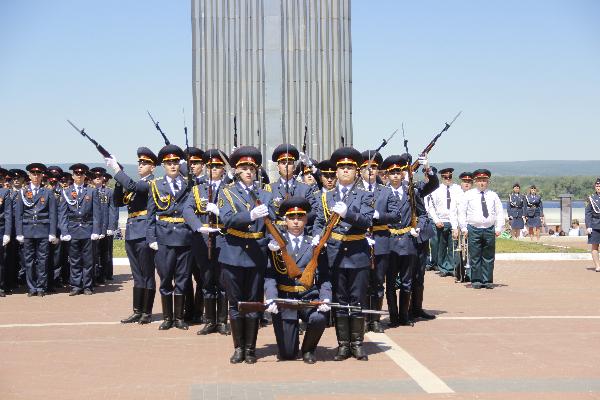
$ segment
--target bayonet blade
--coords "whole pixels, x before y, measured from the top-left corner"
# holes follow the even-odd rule
[[[150,112],[147,109],[147,112],[154,125],[157,126],[158,124],[154,119]]]
[[[80,129],[73,123],[68,119],[67,120],[67,121],[74,129],[78,131],[78,132],[83,134],[84,133],[84,129]]]
[[[451,126],[461,114],[462,112],[462,110],[458,112],[458,113],[449,124],[446,125]]]

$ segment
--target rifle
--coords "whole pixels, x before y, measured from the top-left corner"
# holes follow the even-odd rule
[[[238,147],[238,143],[237,126],[237,116],[234,116],[234,129],[233,142],[234,148],[236,148]]]
[[[287,251],[287,241],[278,229],[273,224],[270,218],[268,216],[264,218],[265,227],[273,237],[280,247],[282,258],[286,266],[288,276],[293,279],[301,275],[302,273],[293,259]],[[256,205],[262,204],[255,192],[256,188],[255,185],[249,193]],[[218,150],[224,161],[229,166],[230,170],[232,166],[228,163],[227,159],[222,151]],[[234,174],[233,180],[236,182],[238,178],[238,174]],[[308,287],[312,286],[312,284]]]
[[[356,313],[380,315],[389,315],[387,311],[372,310],[363,308],[359,305],[354,306],[338,303],[324,302],[316,300],[284,299],[277,298],[271,300],[283,309],[293,309],[297,310],[307,308],[314,308],[324,304],[326,304],[333,309],[337,309],[348,310],[349,313]],[[240,313],[264,312],[268,306],[266,303],[258,302],[246,302],[240,301],[238,304],[238,309]]]
[[[341,146],[344,147],[345,145],[345,138],[342,134],[341,136]]]
[[[426,156],[435,145],[437,141],[441,136],[444,132],[446,132],[461,114],[462,112],[461,110],[453,119],[450,123],[446,122],[444,127],[433,139],[425,148],[420,154],[419,156],[421,157]],[[417,159],[410,167],[411,171],[415,171],[419,168],[419,163]]]
[[[303,142],[302,151],[305,155],[306,154],[307,142],[307,129],[308,131],[307,125],[305,125],[304,130]]]
[[[314,247],[312,257],[311,259],[305,268],[299,281],[303,286],[308,287],[312,285],[312,284],[317,267],[317,262],[319,255],[332,234],[333,228],[339,223],[340,219],[339,214],[332,212],[329,220],[323,231],[318,244]],[[393,137],[397,133],[397,128],[387,140],[383,139],[381,144],[373,153],[369,160],[369,164],[371,163],[376,153],[380,151]],[[345,202],[348,195],[353,191],[360,180],[360,175],[359,174],[352,187],[351,187],[340,201]]]
[[[95,145],[96,148],[101,155],[106,158],[112,158],[112,155],[101,145],[95,140],[88,135],[85,131],[85,129],[80,129],[76,126],[69,120],[67,118],[67,122],[77,131],[84,137],[88,139],[91,143]],[[119,163],[118,165],[123,169],[122,165]]]
[[[412,166],[409,165],[410,162],[407,159],[408,175],[409,180],[408,187],[408,195],[409,201],[411,208],[411,227],[416,228],[417,226],[416,203],[414,189],[414,184]],[[402,122],[402,132],[404,140],[404,146],[407,156],[410,154],[408,148],[408,141],[405,136],[404,126]]]
[[[166,136],[166,135],[162,130],[159,125],[159,122],[155,121],[155,120],[152,116],[148,110],[147,111],[147,112],[149,116],[155,127],[161,135],[163,137],[165,145],[170,145],[170,142]]]
[[[212,177],[212,162],[208,164],[208,202],[213,202]],[[208,260],[212,260],[212,244],[213,242],[212,233],[208,233],[207,244],[208,252],[207,256]],[[213,224],[213,215],[211,212],[208,216],[208,222],[210,228]]]
[[[194,176],[191,168],[190,161],[190,152],[186,122],[185,115],[185,111],[183,107],[184,131],[185,137],[186,153],[187,175],[188,180],[188,184],[186,190],[191,190],[194,185]]]

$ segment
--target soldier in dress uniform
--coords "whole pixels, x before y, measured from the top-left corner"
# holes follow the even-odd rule
[[[529,192],[525,197],[525,201],[523,205],[524,214],[529,231],[529,236],[532,241],[535,235],[536,241],[539,241],[541,229],[544,223],[544,219],[543,204],[541,196],[537,193],[537,189],[535,185],[531,185]]]
[[[27,172],[21,169],[12,169],[8,171],[12,174],[11,196],[12,208],[12,225],[11,240],[7,248],[7,268],[8,270],[7,277],[11,285],[15,287],[26,285],[25,266],[23,258],[23,247],[16,239],[15,209],[18,195],[21,189],[29,178]]]
[[[133,290],[133,313],[120,321],[124,323],[132,323],[147,324],[151,322],[156,289],[155,274],[155,250],[149,247],[149,243],[146,237],[147,232],[148,204],[150,193],[150,183],[154,178],[153,172],[159,163],[157,156],[148,147],[139,147],[137,151],[139,180],[135,181],[123,171],[114,157],[105,159],[106,164],[115,172],[114,178],[116,182],[114,193],[115,204],[117,207],[127,206],[128,215],[125,232],[125,248],[132,273],[134,283]]]
[[[316,190],[312,193],[317,196],[317,203],[320,198],[322,193],[333,190],[336,186],[337,182],[336,167],[330,160],[324,160],[317,164],[317,167],[319,171],[320,185],[320,190]]]
[[[263,297],[264,274],[267,264],[267,240],[265,233],[264,216],[276,220],[270,193],[255,186],[257,170],[261,164],[262,158],[260,151],[253,146],[243,146],[236,149],[230,156],[230,163],[235,169],[235,173],[238,178],[230,185],[223,189],[218,200],[219,214],[226,233],[219,255],[222,271],[222,278],[228,298],[231,328],[235,350],[230,360],[231,363],[256,363],[255,351],[259,322],[258,313],[239,314],[238,301],[262,301]],[[256,196],[261,204],[255,201],[252,192]]]
[[[299,347],[299,319],[306,321],[306,328],[302,345],[300,349],[304,363],[312,364],[316,362],[316,349],[327,323],[326,313],[331,310],[327,304],[322,304],[317,307],[297,310],[287,309],[278,309],[277,304],[272,301],[276,298],[295,299],[310,301],[318,300],[328,304],[331,300],[332,294],[328,268],[326,263],[319,263],[313,286],[305,287],[296,279],[290,278],[287,274],[287,267],[282,258],[279,245],[275,240],[271,240],[268,246],[271,251],[269,266],[266,273],[264,287],[267,304],[267,311],[273,314],[273,323],[278,349],[278,359],[283,360],[292,360],[297,358]],[[304,234],[311,206],[305,197],[293,196],[282,202],[279,208],[279,214],[285,218],[287,239],[288,243],[286,250],[293,258],[299,269],[303,272],[312,257],[312,237]]]
[[[90,168],[84,164],[78,163],[70,166],[73,176],[74,184],[62,190],[62,196],[59,202],[59,222],[62,241],[69,242],[70,281],[71,289],[70,296],[82,294],[93,295],[93,264],[92,241],[100,240],[102,216],[100,201],[97,191],[92,187],[85,184],[85,177]]]
[[[92,242],[92,249],[94,261],[94,271],[93,273],[94,285],[105,283],[105,259],[103,255],[104,248],[106,247],[103,243],[106,238],[109,220],[109,214],[115,212],[110,210],[112,201],[109,198],[109,194],[104,186],[104,174],[106,173],[106,169],[101,167],[93,167],[88,173],[89,183],[95,188],[99,198],[101,210],[101,234],[98,240]],[[109,193],[112,199],[112,189]],[[111,208],[115,208],[113,203]]]
[[[28,297],[35,296],[43,297],[47,290],[48,279],[47,274],[47,268],[50,243],[57,244],[56,230],[57,226],[57,203],[53,192],[42,186],[42,176],[46,171],[46,165],[39,163],[31,163],[25,168],[29,172],[30,184],[19,191],[16,200],[15,212],[16,240],[23,245],[23,250],[28,290]]]
[[[147,238],[150,247],[158,252],[155,258],[156,266],[160,279],[160,290],[163,313],[163,323],[159,326],[159,330],[167,330],[174,326],[179,329],[187,330],[188,326],[184,319],[185,290],[190,278],[190,248],[192,237],[192,231],[186,222],[184,211],[191,188],[180,173],[180,161],[184,156],[183,150],[175,145],[166,145],[159,151],[158,160],[162,163],[166,173],[165,177],[159,178],[150,182],[150,194],[148,199]]]
[[[202,290],[203,285],[202,278],[202,269],[205,264],[206,256],[199,247],[205,247],[201,235],[196,232],[193,236],[191,250],[191,274],[185,294],[184,321],[197,324],[201,323],[203,318],[204,304],[203,302],[204,298]],[[200,149],[196,147],[189,147],[183,152],[189,161],[188,170],[193,176],[194,185],[203,184],[207,181],[203,173],[204,171],[204,152]],[[193,200],[191,195],[188,200]],[[194,280],[196,284],[194,291]]]
[[[113,189],[107,186],[108,182],[114,177],[108,173],[105,173],[103,177],[103,183],[102,190],[104,190],[108,203],[108,211],[107,220],[105,224],[106,237],[100,240],[101,262],[104,267],[105,274],[104,278],[113,281],[113,256],[114,238],[118,229],[119,211],[119,207],[116,206]]]
[[[409,154],[388,156],[382,163],[382,169],[386,169],[392,194],[399,201],[401,218],[398,222],[390,224],[390,260],[387,275],[386,296],[390,318],[389,327],[405,326],[411,324],[409,310],[411,303],[412,283],[415,269],[418,263],[417,242],[420,232],[425,226],[427,219],[424,205],[421,197],[416,189],[414,195],[416,208],[414,212],[416,219],[414,227],[412,219],[413,213],[409,191],[408,183],[404,178],[404,173],[411,166]],[[396,287],[395,282],[400,290],[399,298],[396,294]]]
[[[477,289],[484,287],[488,289],[493,289],[493,272],[495,256],[495,241],[502,231],[504,223],[504,212],[500,199],[496,193],[488,189],[491,172],[486,169],[478,169],[473,172],[476,187],[465,193],[463,200],[459,203],[458,214],[459,224],[462,234],[467,235],[469,250],[472,288]]]
[[[586,231],[588,235],[588,242],[591,246],[591,253],[595,268],[595,272],[600,272],[600,260],[598,251],[600,243],[600,178],[595,180],[594,190],[595,188],[594,194],[588,197],[588,203],[585,209],[585,221]]]
[[[399,198],[393,196],[390,188],[376,182],[376,178],[383,159],[380,153],[368,150],[362,153],[363,161],[360,168],[361,181],[358,187],[373,194],[375,202],[374,207],[373,226],[369,228],[370,239],[374,241],[372,245],[372,263],[370,271],[368,300],[367,305],[369,309],[381,310],[383,304],[385,276],[388,268],[390,249],[389,242],[390,234],[388,224],[394,224],[401,220]],[[367,330],[380,333],[384,331],[380,323],[380,315],[370,314],[368,318]]]
[[[370,248],[366,235],[372,224],[375,200],[372,193],[363,190],[354,186],[359,167],[363,162],[362,154],[352,147],[342,147],[333,152],[330,160],[336,166],[337,184],[334,190],[322,193],[318,205],[317,217],[313,229],[313,246],[318,243],[322,233],[334,212],[341,218],[335,226],[327,243],[326,252],[332,275],[334,298],[338,303],[363,306],[367,304],[367,294],[369,283],[369,273],[371,265]],[[337,310],[336,315],[336,334],[338,342],[338,349],[334,361],[341,361],[353,356],[359,360],[369,360],[362,344],[364,339],[365,317],[358,313],[349,313],[345,310]]]
[[[299,175],[301,177],[301,181],[310,187],[312,192],[318,188],[317,177],[317,173],[318,169],[316,167],[317,161],[311,158],[310,161],[310,165],[308,164],[300,163],[295,171],[295,175]]]
[[[315,210],[316,200],[312,193],[311,187],[304,183],[296,181],[294,174],[295,163],[299,158],[300,154],[297,148],[290,144],[281,144],[275,148],[272,154],[272,161],[277,163],[277,166],[280,177],[277,181],[271,183],[264,188],[272,193],[272,197],[276,212],[280,203],[290,197],[295,196],[304,197],[311,204],[311,208]],[[308,224],[312,226],[315,216],[314,211],[308,214]],[[281,226],[285,226],[285,221],[279,217],[277,224]]]
[[[6,249],[11,240],[12,222],[12,199],[10,190],[3,186],[6,176],[10,174],[6,169],[0,168],[0,195],[0,236],[2,236],[2,246],[0,246],[0,297],[5,297],[5,294],[8,289],[6,285]]]
[[[432,193],[432,197],[433,203],[429,210],[437,229],[438,254],[437,259],[439,273],[441,277],[453,276],[455,267],[454,247],[455,247],[452,237],[452,228],[450,218],[453,202],[461,195],[462,191],[459,185],[452,182],[454,168],[444,168],[439,171],[442,181],[442,185]]]
[[[206,167],[206,176],[201,183],[193,188],[186,207],[191,209],[195,216],[189,224],[194,232],[192,239],[192,253],[202,278],[196,281],[202,283],[201,292],[195,295],[203,297],[205,324],[197,334],[204,335],[216,332],[227,336],[230,332],[226,322],[228,313],[227,300],[224,288],[221,282],[221,268],[218,261],[224,238],[220,231],[223,226],[219,218],[219,209],[216,204],[222,190],[226,186],[224,181],[225,175],[225,161],[218,149],[208,149],[203,156],[203,160]]]
[[[50,243],[49,250],[47,274],[48,276],[48,292],[54,292],[56,288],[62,288],[67,283],[61,280],[61,271],[63,267],[63,251],[62,253],[63,243],[59,240],[55,240],[55,243]],[[54,196],[58,207],[61,195],[60,179],[63,173],[62,167],[52,165],[47,167],[47,173],[48,177],[46,183],[46,187]],[[60,232],[59,226],[57,226],[56,237],[59,238],[61,233]]]
[[[511,229],[511,233],[513,238],[519,238],[521,231],[524,227],[525,216],[524,215],[524,196],[520,192],[520,183],[515,183],[509,196],[507,204],[507,213],[509,218]]]

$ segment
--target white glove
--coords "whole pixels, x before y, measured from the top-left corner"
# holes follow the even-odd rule
[[[366,238],[369,245],[370,246],[374,246],[375,244],[375,240],[369,237]]]
[[[347,205],[343,202],[336,202],[334,206],[332,208],[332,212],[334,212],[338,214],[341,218],[345,218],[345,217],[347,213]]]
[[[59,241],[56,237],[55,235],[49,235],[49,242],[54,245],[58,243]]]
[[[321,302],[324,304],[321,304],[317,307],[317,311],[325,313],[331,310],[331,307],[326,303],[330,303],[330,301],[329,299],[325,299]]]
[[[423,155],[425,156],[420,156],[418,159],[419,164],[425,169],[427,170],[429,167],[429,163],[427,155]]]
[[[71,239],[71,235],[61,235],[60,238],[61,241],[69,242]]]
[[[270,250],[274,252],[280,250],[280,246],[279,245],[275,240],[271,240],[268,244],[269,251]]]
[[[95,241],[100,239],[100,235],[93,233],[92,233],[90,238],[91,238],[92,241]]]
[[[411,228],[410,233],[413,237],[417,237],[419,236],[420,228]]]
[[[112,230],[107,230],[106,235],[109,236],[114,236],[114,231]]]
[[[267,307],[265,311],[270,313],[273,314],[278,314],[279,311],[276,303],[272,300],[268,300],[266,303]]]
[[[16,235],[16,239],[19,243],[23,243],[24,241],[24,236],[22,235],[18,235],[17,237]]]
[[[3,244],[1,245],[6,246],[10,241],[10,236],[8,235],[3,235]]]
[[[197,230],[197,232],[205,234],[207,234],[215,232],[220,232],[220,229],[206,226],[203,226]]]
[[[320,240],[320,235],[315,235],[317,236],[314,236],[311,242],[311,246],[315,247],[316,246],[317,246]]]
[[[106,235],[104,234],[100,234],[99,237],[99,239],[104,239]]]
[[[303,164],[308,166],[312,168],[313,164],[310,159],[305,153],[301,152],[299,154],[299,159]]]
[[[379,213],[376,209],[374,212],[373,219],[379,219],[380,214]]]
[[[213,214],[218,217],[219,215],[219,210],[218,206],[214,203],[207,203],[206,210],[207,212],[211,212]]]
[[[110,158],[108,157],[104,158],[105,162],[107,166],[108,167],[112,169],[116,172],[119,172],[121,169],[116,159],[112,154]]]
[[[231,180],[235,179],[234,178],[234,174],[232,170],[229,170],[227,173],[228,178]]]
[[[586,230],[588,235],[591,235],[593,230],[592,228],[587,228]]]
[[[267,206],[263,204],[262,204],[258,206],[257,206],[250,211],[250,216],[253,222],[254,221],[258,219],[261,218],[268,216],[269,212]]]
[[[157,242],[153,242],[149,244],[149,247],[154,250],[157,251],[158,249],[158,244]]]

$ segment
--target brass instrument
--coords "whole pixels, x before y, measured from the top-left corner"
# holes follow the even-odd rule
[[[454,276],[455,274],[455,283],[461,282],[461,283],[465,282],[466,274],[466,270],[470,269],[469,260],[469,252],[468,239],[466,235],[460,232],[457,240],[453,240],[453,252],[459,254],[459,261],[455,265]]]

